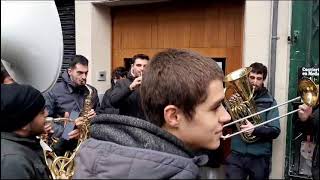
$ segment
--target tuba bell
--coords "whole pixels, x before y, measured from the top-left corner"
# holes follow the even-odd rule
[[[242,68],[235,71],[225,76],[224,80],[225,86],[225,96],[224,101],[227,110],[231,116],[233,120],[237,120],[250,115],[256,113],[256,106],[253,97],[254,89],[252,89],[249,82],[248,75],[252,68],[247,66],[246,68]],[[256,142],[259,138],[257,136],[249,135],[245,133],[240,133],[241,137],[245,142],[250,143]],[[262,118],[258,115],[246,119],[254,125],[261,123]],[[236,123],[237,130],[240,131],[240,126],[246,123],[245,119]]]

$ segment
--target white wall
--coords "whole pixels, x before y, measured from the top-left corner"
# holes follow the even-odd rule
[[[103,94],[111,85],[110,81],[111,77],[111,69],[112,63],[111,59],[112,39],[111,40],[112,34],[112,25],[111,21],[110,8],[106,6],[93,6],[92,33],[92,49],[93,55],[92,53],[93,65],[92,74],[94,77],[92,81],[94,85],[98,90],[99,94]],[[97,81],[98,71],[106,71],[106,81]]]
[[[287,101],[288,97],[289,78],[290,56],[290,46],[287,41],[287,38],[290,33],[291,29],[291,1],[279,1],[278,12],[278,31],[277,31],[279,39],[277,42],[276,70],[275,75],[275,98],[279,104]],[[272,157],[273,166],[272,171],[270,177],[272,179],[284,178],[285,168],[285,157],[287,129],[287,117],[285,117],[280,120],[281,132],[278,138],[274,141],[273,146],[273,159]],[[284,106],[279,109],[280,114],[285,114],[287,111],[287,106]]]
[[[248,66],[254,62],[258,62],[262,63],[268,67],[268,60],[270,57],[270,46],[271,24],[271,7],[272,1],[252,1],[248,0],[245,2],[244,33],[244,45],[243,58],[244,60],[243,65]]]
[[[110,83],[111,59],[111,46],[112,48],[111,34],[112,32],[110,10],[108,6],[99,6],[93,5],[93,3],[89,1],[75,1],[76,42],[76,53],[81,54],[87,57],[89,61],[88,84],[90,84],[97,88],[99,94],[103,94],[111,85]],[[99,71],[106,71],[106,81],[98,81],[97,79]]]
[[[91,84],[92,82],[91,74],[92,64],[92,60],[91,53],[92,55],[91,48],[91,31],[92,27],[91,23],[92,15],[92,6],[90,2],[80,1],[75,1],[75,30],[76,38],[75,36],[76,42],[76,54],[80,54],[85,56],[89,61],[89,66],[88,83]]]
[[[268,67],[271,66],[267,63],[271,57],[271,47],[272,9],[273,1],[254,1],[246,0],[245,11],[244,49],[243,54],[244,59],[243,66],[249,66],[252,62],[258,61],[264,64]],[[291,1],[279,1],[278,12],[278,34],[279,40],[277,41],[275,81],[275,98],[279,104],[286,101],[287,99],[289,80],[289,63],[290,47],[287,42],[287,37],[290,33],[291,11]],[[286,129],[287,118],[280,119],[281,133],[277,139],[273,141],[273,146],[272,169],[270,176],[271,179],[280,179],[284,178],[285,166]],[[284,114],[287,110],[287,107],[281,107],[279,110],[280,114]]]

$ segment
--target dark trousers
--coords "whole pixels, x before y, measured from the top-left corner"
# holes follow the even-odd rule
[[[270,167],[270,163],[271,157],[260,156],[246,155],[241,154],[233,152],[227,157],[226,162],[225,170],[226,174],[226,179],[247,179],[248,175],[250,180],[254,180],[269,179]]]

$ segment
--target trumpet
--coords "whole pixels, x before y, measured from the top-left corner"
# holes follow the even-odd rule
[[[237,120],[224,125],[223,128],[242,121],[247,119],[258,115],[265,112],[269,111],[273,109],[284,105],[294,101],[302,100],[305,104],[309,106],[314,107],[319,104],[318,103],[319,93],[319,89],[317,85],[312,81],[310,79],[304,78],[299,81],[298,91],[300,96],[297,97],[285,102],[275,106],[266,109],[250,115]],[[226,139],[242,133],[247,131],[258,127],[273,121],[289,115],[299,111],[299,109],[296,109],[292,111],[282,115],[263,122],[255,125],[253,127],[246,129],[242,130],[232,134],[222,135],[221,138],[225,140]]]

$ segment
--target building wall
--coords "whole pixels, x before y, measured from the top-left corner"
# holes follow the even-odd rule
[[[268,66],[268,60],[270,57],[270,46],[271,24],[271,7],[272,1],[246,1],[245,6],[244,31],[244,35],[243,64],[244,66],[248,66],[252,63],[257,61],[262,63]]]
[[[76,29],[76,53],[81,54],[85,56],[89,59],[89,64],[88,83],[92,85],[97,88],[99,94],[103,94],[111,86],[110,82],[111,76],[111,24],[110,8],[106,6],[95,5],[88,1],[75,1],[75,7]],[[106,71],[106,81],[97,81],[99,71]]]
[[[276,58],[277,60],[276,64],[275,81],[275,98],[279,104],[284,102],[288,100],[289,74],[290,68],[289,70],[290,64],[290,44],[288,44],[287,38],[290,34],[291,26],[291,1],[279,1],[278,29],[278,35],[279,39],[277,42],[277,54]],[[280,120],[281,129],[281,133],[274,143],[273,154],[273,159],[272,159],[274,163],[273,170],[271,174],[271,178],[284,178],[284,174],[286,166],[285,165],[286,140],[287,132],[287,122],[288,118],[285,117]],[[280,114],[284,114],[287,113],[287,104],[279,109]]]
[[[244,59],[243,64],[247,66],[256,61],[263,63],[268,67],[270,67],[269,60],[271,57],[271,37],[273,1],[246,1],[245,10]],[[278,12],[278,37],[276,55],[275,87],[275,98],[279,104],[284,102],[287,100],[289,79],[289,58],[290,47],[287,41],[287,37],[290,33],[291,3],[290,1],[279,1]],[[272,169],[270,176],[271,179],[275,179],[284,178],[285,162],[286,127],[287,121],[286,123],[287,118],[285,117],[280,120],[281,132],[278,138],[273,141],[273,146]],[[279,108],[280,115],[287,112],[287,106]]]

